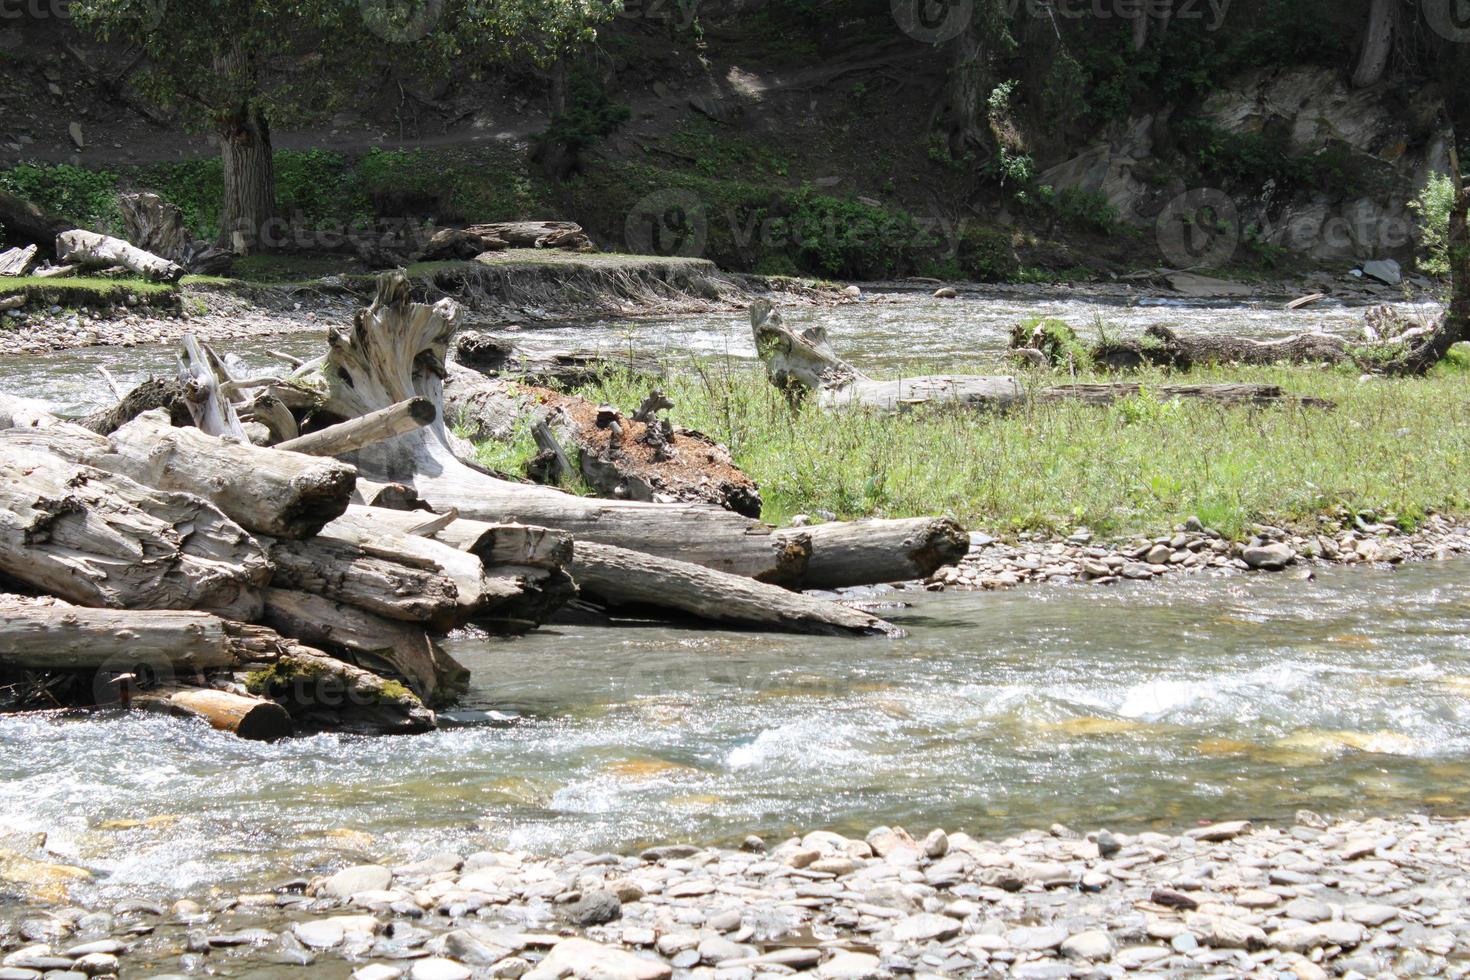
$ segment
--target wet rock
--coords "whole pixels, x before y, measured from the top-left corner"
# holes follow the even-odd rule
[[[587,893],[566,910],[566,917],[575,924],[583,927],[604,924],[621,917],[621,902],[618,895],[608,890],[596,890]]]
[[[416,961],[412,966],[409,973],[410,980],[469,980],[473,972],[463,965],[447,958],[432,957]]]
[[[392,873],[385,867],[377,865],[361,865],[344,869],[330,877],[322,884],[322,894],[341,900],[346,900],[359,893],[386,890],[392,883]]]
[[[623,950],[578,938],[569,938],[557,943],[540,963],[524,976],[530,980],[560,980],[564,977],[596,977],[608,980],[664,980],[672,975],[672,968],[667,964],[643,958]]]
[[[1252,569],[1268,571],[1281,571],[1297,557],[1289,545],[1278,543],[1260,545],[1248,546],[1241,550],[1241,559]]]

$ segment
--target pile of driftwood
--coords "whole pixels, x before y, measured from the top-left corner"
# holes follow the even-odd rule
[[[13,399],[0,403],[0,673],[34,703],[123,704],[201,715],[220,728],[262,738],[299,730],[420,731],[435,724],[431,707],[455,697],[466,674],[440,647],[446,633],[467,626],[511,635],[533,629],[573,599],[635,617],[665,617],[833,635],[893,635],[894,628],[869,612],[800,591],[914,579],[961,558],[969,537],[948,519],[870,521],[778,530],[740,513],[709,486],[689,500],[630,488],[659,466],[696,474],[717,446],[660,418],[656,400],[628,419],[609,406],[549,405],[520,391],[499,398],[505,384],[448,362],[459,309],[447,299],[431,306],[411,301],[405,276],[387,273],[372,304],[330,335],[324,356],[268,373],[251,373],[189,336],[181,347],[179,380],[147,382],[110,410],[70,423]],[[464,460],[471,454],[445,425],[446,381],[466,425],[485,424],[485,414],[530,410],[582,471],[621,471],[622,499],[597,499],[499,478]]]

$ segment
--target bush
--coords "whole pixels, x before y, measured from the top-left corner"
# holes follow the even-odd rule
[[[80,225],[103,231],[116,231],[121,223],[116,201],[118,175],[110,171],[94,171],[63,164],[20,164],[0,174],[0,186],[46,210]]]
[[[1447,277],[1451,272],[1448,257],[1448,238],[1449,222],[1455,195],[1454,183],[1448,175],[1433,174],[1419,194],[1408,206],[1418,215],[1421,232],[1421,244],[1423,251],[1417,262],[1420,269],[1428,275]]]

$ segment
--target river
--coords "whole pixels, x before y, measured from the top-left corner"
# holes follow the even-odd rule
[[[98,718],[35,715],[0,717],[0,828],[47,832],[51,850],[103,873],[91,888],[98,896],[196,894],[213,884],[247,887],[363,859],[396,860],[447,847],[514,846],[537,852],[625,850],[649,842],[724,842],[822,827],[859,834],[880,822],[994,834],[1055,823],[1132,830],[1227,817],[1284,818],[1300,807],[1334,811],[1462,810],[1470,799],[1470,568],[1461,562],[1374,569],[1327,569],[1312,583],[1278,577],[1184,578],[1111,588],[1045,587],[1008,593],[925,594],[890,616],[910,631],[908,639],[859,641],[676,629],[561,626],[515,640],[455,638],[450,646],[476,678],[454,728],[406,738],[313,737],[268,744],[242,742],[197,724],[137,714]]]

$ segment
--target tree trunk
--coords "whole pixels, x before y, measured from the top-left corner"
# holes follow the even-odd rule
[[[574,575],[585,597],[615,608],[672,610],[713,622],[790,632],[829,635],[902,635],[901,631],[880,619],[851,608],[694,564],[604,545],[580,541],[574,542]]]
[[[345,658],[377,673],[391,673],[403,679],[425,703],[445,703],[463,690],[469,673],[439,648],[435,640],[419,626],[385,619],[326,597],[283,589],[268,589],[266,595],[264,622],[278,633]]]
[[[194,611],[152,610],[144,611],[86,608],[51,598],[28,598],[0,594],[0,668],[8,670],[98,670],[108,666],[127,673],[140,666],[156,675],[188,676],[208,668],[228,667],[236,661],[236,648],[223,620],[213,615]]]
[[[663,378],[665,371],[655,356],[639,351],[613,353],[597,350],[570,350],[536,353],[519,350],[512,341],[471,331],[459,334],[455,348],[455,362],[491,378],[504,378],[531,385],[569,389],[590,384],[607,375],[626,372],[640,378]]]
[[[102,268],[120,266],[144,278],[170,283],[178,282],[185,270],[173,262],[119,239],[84,230],[77,229],[64,232],[57,236],[57,250],[60,261],[90,268]]]
[[[1358,60],[1352,79],[1353,88],[1361,88],[1372,86],[1381,80],[1387,67],[1391,52],[1398,0],[1372,0],[1367,23],[1363,31]]]
[[[238,254],[248,254],[273,243],[265,239],[269,231],[268,225],[274,215],[275,191],[272,148],[268,124],[262,110],[247,100],[217,120],[217,132],[220,142],[223,167],[224,191],[219,246]]]
[[[386,510],[379,507],[354,505],[333,525],[371,528],[403,535],[421,535],[479,557],[488,571],[504,565],[560,571],[572,562],[572,540],[565,532],[517,524],[494,524],[462,518],[455,514],[437,516],[421,511]]]
[[[303,646],[288,644],[286,651],[279,655],[267,669],[251,674],[247,686],[251,693],[277,701],[291,714],[299,729],[368,734],[409,734],[432,730],[436,724],[433,713],[403,685],[387,681],[368,671]]]
[[[291,717],[283,706],[272,700],[208,688],[180,688],[150,692],[134,700],[136,707],[203,720],[216,729],[247,740],[272,741],[291,735],[293,730]]]
[[[802,533],[811,540],[812,556],[801,585],[805,589],[837,589],[846,587],[860,579],[875,583],[909,581],[926,577],[942,566],[958,564],[968,552],[969,536],[955,521],[945,518],[908,519],[831,522],[803,528],[777,531],[778,536]]]
[[[266,541],[275,572],[271,583],[277,588],[301,591],[328,598],[391,620],[421,624],[443,633],[468,621],[455,580],[428,562],[420,562],[384,541],[371,548],[325,534],[302,541]]]
[[[377,442],[414,431],[432,422],[437,414],[437,407],[426,399],[413,398],[363,416],[281,442],[273,448],[317,456],[343,456]]]
[[[270,565],[259,544],[235,523],[199,497],[145,487],[125,477],[74,462],[46,448],[46,434],[66,430],[86,432],[70,425],[45,429],[13,429],[0,432],[0,572],[37,589],[81,605],[118,609],[199,609],[240,621],[252,621],[261,612],[261,589],[270,578]]]
[[[951,62],[939,115],[946,125],[950,152],[955,159],[961,159],[965,154],[990,148],[991,141],[982,116],[988,75],[980,26],[975,21],[977,10],[963,31],[949,42]]]

